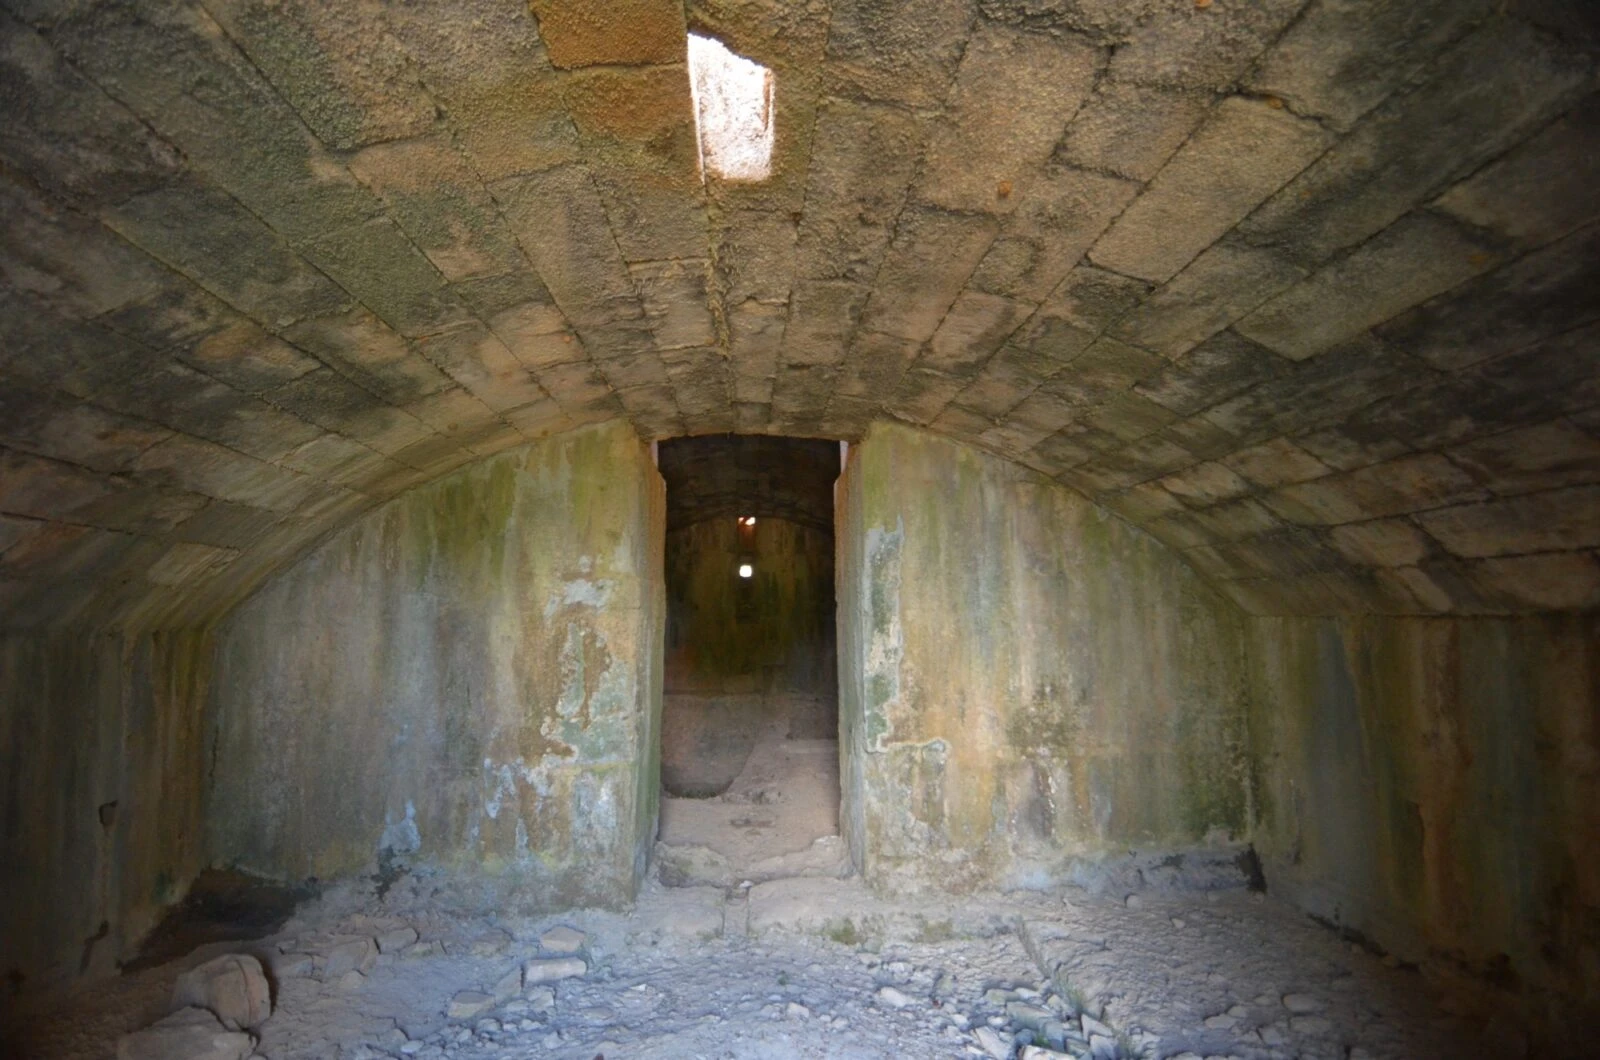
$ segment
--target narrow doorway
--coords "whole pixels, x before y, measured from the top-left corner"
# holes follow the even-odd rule
[[[760,436],[723,435],[670,440],[659,446],[659,466],[667,488],[665,563],[666,619],[661,748],[662,804],[656,865],[667,884],[729,886],[789,876],[847,874],[850,860],[838,833],[840,800],[833,488],[841,466],[837,442]]]

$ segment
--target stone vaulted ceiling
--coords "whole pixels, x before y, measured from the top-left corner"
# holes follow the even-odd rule
[[[1037,468],[1150,531],[1248,609],[1259,613],[1487,612],[1592,606],[1600,599],[1600,124],[1593,6],[1578,0],[761,0],[0,0],[0,199],[6,225],[0,263],[0,610],[8,627],[66,621],[170,623],[211,618],[318,537],[387,497],[487,454],[590,421],[626,416],[646,438],[736,430],[852,439],[885,416],[920,424]],[[773,177],[758,184],[701,183],[683,45],[691,27],[776,71],[777,143]]]

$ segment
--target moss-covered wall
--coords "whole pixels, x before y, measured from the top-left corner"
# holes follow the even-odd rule
[[[1363,934],[1408,960],[1443,957],[1519,990],[1544,1018],[1600,1017],[1600,722],[1600,615],[1571,614],[1509,619],[1263,619],[1251,623],[1255,686],[1252,737],[1259,766],[1259,847],[1274,889],[1317,915]]]
[[[215,683],[218,769],[208,825],[216,859],[277,878],[330,877],[362,870],[384,849],[451,868],[510,892],[524,905],[619,904],[631,899],[654,835],[659,784],[657,751],[661,675],[663,488],[644,447],[625,423],[587,428],[490,458],[392,501],[307,556],[236,611],[220,629]]]
[[[208,758],[204,741],[204,699],[211,654],[210,637],[202,632],[89,636],[65,633],[0,637],[0,851],[0,995],[59,983],[75,977],[109,975],[157,922],[165,904],[179,898],[204,864],[201,819]]]
[[[858,865],[874,882],[966,888],[989,884],[1040,886],[1132,848],[1169,850],[1246,837],[1250,827],[1247,777],[1245,619],[1166,548],[1060,486],[1020,466],[922,431],[879,424],[852,451],[840,500],[840,703],[844,744],[845,831]]]

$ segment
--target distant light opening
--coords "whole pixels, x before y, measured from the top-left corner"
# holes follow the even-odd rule
[[[702,179],[712,176],[729,181],[760,181],[769,177],[774,140],[774,77],[770,69],[735,54],[715,39],[692,33],[688,35],[688,64],[696,121]]]
[[[738,569],[739,578],[746,579],[753,577],[753,565],[746,563],[740,565]]]

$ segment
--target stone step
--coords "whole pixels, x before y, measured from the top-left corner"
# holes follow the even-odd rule
[[[825,836],[814,841],[805,849],[746,863],[739,862],[708,846],[657,842],[655,850],[655,862],[660,880],[668,886],[683,887],[704,885],[733,888],[747,882],[756,883],[785,878],[843,878],[852,872],[847,849],[839,836]]]

